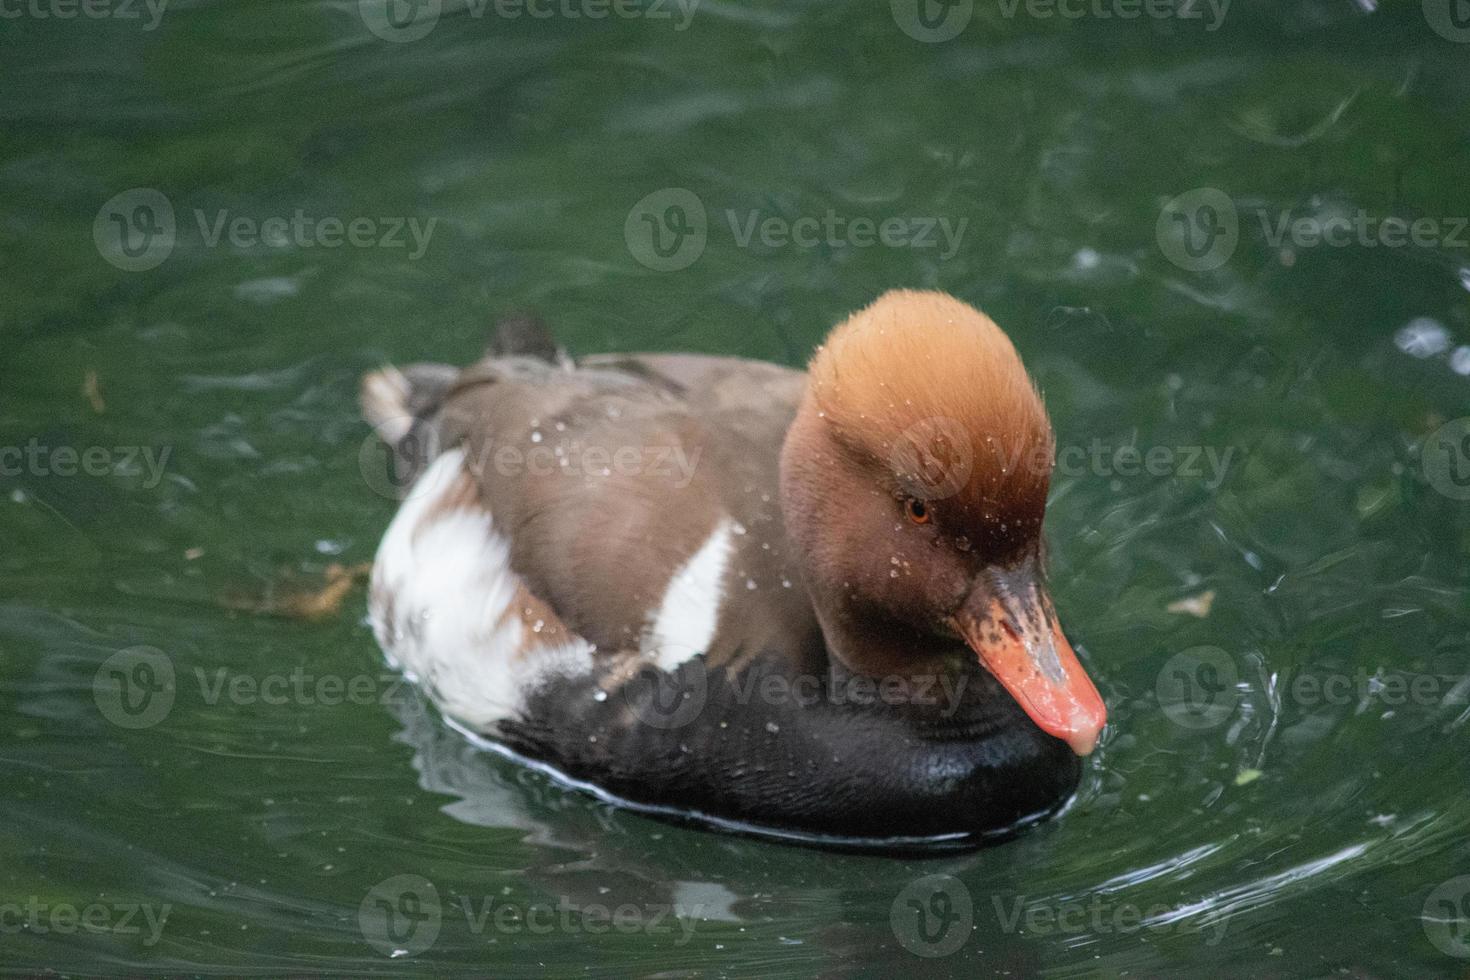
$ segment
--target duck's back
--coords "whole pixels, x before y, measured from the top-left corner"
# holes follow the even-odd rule
[[[820,631],[790,555],[778,497],[779,452],[805,382],[802,372],[737,358],[653,354],[595,356],[573,365],[524,356],[489,357],[460,372],[427,364],[370,376],[364,385],[364,408],[381,432],[398,438],[410,491],[374,566],[373,612],[380,639],[392,655],[429,684],[465,723],[488,729],[521,706],[525,687],[559,671],[624,660],[626,671],[645,661],[668,669],[701,654],[710,667],[762,656],[787,659],[800,669],[821,669]],[[445,688],[509,666],[525,676],[511,685],[504,676],[457,693]],[[486,689],[497,695],[495,708],[486,709]]]

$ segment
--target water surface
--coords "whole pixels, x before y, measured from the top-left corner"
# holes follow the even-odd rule
[[[1464,976],[1470,945],[1470,808],[1465,795],[1470,643],[1468,453],[1439,427],[1470,414],[1470,235],[1454,222],[1470,213],[1470,48],[1417,3],[1234,3],[1222,21],[1037,17],[981,1],[952,40],[916,41],[886,4],[703,1],[690,16],[509,17],[448,4],[425,37],[405,41],[353,2],[170,3],[159,19],[6,17],[0,31],[0,446],[37,451],[0,477],[0,765],[0,962],[6,972],[349,975],[1115,976]],[[693,349],[799,364],[832,323],[888,286],[942,287],[984,308],[1009,330],[1046,393],[1063,453],[1048,519],[1058,609],[1111,708],[1111,726],[1066,814],[1012,844],[931,860],[841,855],[676,827],[610,808],[475,746],[395,683],[365,624],[361,590],[318,620],[253,612],[323,585],[329,566],[367,563],[394,507],[364,472],[355,380],[384,361],[473,360],[498,314],[535,308],[574,352]],[[142,647],[175,672],[175,698],[161,718],[119,715],[93,685]],[[1432,241],[1328,245],[1281,236],[1281,219],[1434,219]],[[668,188],[689,191],[705,214],[703,249],[637,238],[640,213],[668,216]],[[802,244],[747,228],[831,215],[848,230]],[[854,218],[902,219],[905,241],[861,245]],[[296,214],[341,221],[336,246],[292,231]],[[380,898],[437,933],[378,930]],[[175,216],[170,249],[142,242],[159,210],[158,193]],[[1205,187],[1221,191],[1238,222],[1233,251],[1215,198],[1174,198]],[[1118,465],[1122,446],[1156,452],[1157,467]],[[359,685],[353,699],[314,687],[324,676]],[[137,256],[121,252],[114,214],[129,222]]]

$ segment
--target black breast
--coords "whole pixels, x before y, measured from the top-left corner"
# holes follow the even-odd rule
[[[759,657],[737,674],[708,668],[696,657],[671,674],[650,669],[604,695],[593,680],[559,681],[537,693],[528,706],[525,720],[502,725],[496,735],[517,751],[543,761],[620,799],[677,818],[738,823],[743,829],[820,837],[833,844],[893,841],[964,844],[1006,834],[1055,812],[1077,788],[1080,762],[1064,743],[1040,731],[978,663],[946,677],[922,676],[871,681],[836,672],[795,677]]]

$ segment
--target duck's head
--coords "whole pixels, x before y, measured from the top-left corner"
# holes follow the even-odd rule
[[[1054,435],[1042,402],[1009,339],[987,316],[945,293],[892,290],[835,328],[810,364],[808,389],[782,450],[782,507],[830,650],[850,669],[873,676],[909,674],[968,648],[1041,729],[1084,755],[1091,751],[1106,720],[1105,706],[1057,622],[1044,579],[1042,525],[1054,455]]]

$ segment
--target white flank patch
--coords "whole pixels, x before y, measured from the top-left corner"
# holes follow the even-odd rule
[[[643,638],[641,648],[644,655],[653,659],[662,670],[670,670],[696,655],[706,652],[715,635],[724,595],[723,582],[732,547],[730,521],[721,520],[698,550],[672,577],[659,608]]]
[[[444,493],[452,491],[463,470],[464,452],[456,448],[441,455],[430,465],[391,523],[380,546],[373,569],[371,619],[378,642],[425,689],[445,713],[470,727],[483,729],[521,712],[527,695],[552,675],[582,675],[592,670],[591,646],[578,637],[560,646],[522,653],[526,630],[519,615],[509,611],[521,583],[510,569],[509,542],[494,530],[491,513],[478,506],[431,512]]]

